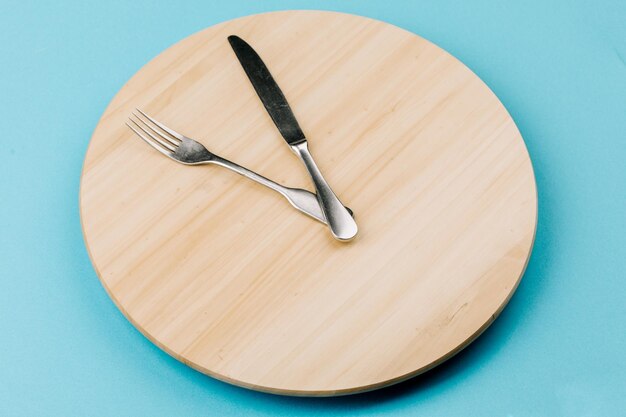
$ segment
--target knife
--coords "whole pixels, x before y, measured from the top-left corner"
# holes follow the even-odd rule
[[[357,224],[325,180],[308,149],[307,141],[284,95],[260,57],[249,44],[237,36],[232,35],[227,38],[245,72],[266,109],[281,134],[294,153],[301,159],[309,173],[316,189],[318,200],[331,232],[336,239],[342,241],[348,241],[354,238],[358,231]]]

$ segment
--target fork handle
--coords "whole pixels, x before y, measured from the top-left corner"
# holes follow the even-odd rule
[[[205,162],[212,163],[229,169],[239,174],[271,189],[277,192],[287,199],[292,206],[300,211],[321,222],[327,224],[323,213],[315,194],[303,189],[285,187],[267,178],[233,162],[215,155],[210,159]]]

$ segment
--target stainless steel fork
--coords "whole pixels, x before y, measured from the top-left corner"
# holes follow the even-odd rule
[[[225,167],[281,194],[294,207],[300,211],[325,224],[326,222],[317,198],[315,194],[302,189],[285,187],[270,180],[246,168],[218,156],[210,152],[199,142],[180,134],[149,116],[137,108],[137,113],[133,113],[134,117],[130,117],[127,126],[149,145],[169,158],[186,165],[214,164]]]

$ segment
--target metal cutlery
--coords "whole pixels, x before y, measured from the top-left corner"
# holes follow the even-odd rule
[[[164,155],[180,163],[188,165],[215,164],[229,169],[241,175],[267,187],[281,194],[294,207],[300,211],[323,223],[327,224],[316,195],[308,191],[302,189],[285,187],[270,180],[244,167],[223,158],[210,152],[200,143],[177,132],[137,109],[137,113],[133,113],[134,117],[130,117],[127,126],[149,145]]]
[[[358,231],[357,225],[350,213],[339,200],[322,175],[308,149],[307,141],[284,95],[258,54],[243,40],[236,36],[229,36],[228,40],[238,59],[258,95],[282,136],[295,154],[299,157],[306,167],[315,186],[319,202],[325,219],[334,237],[339,240],[346,241],[353,239]]]

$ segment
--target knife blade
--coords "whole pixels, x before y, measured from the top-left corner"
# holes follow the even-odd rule
[[[249,79],[267,111],[283,137],[290,145],[298,143],[306,139],[284,95],[260,57],[253,48],[242,39],[236,36],[229,36],[228,40]]]
[[[315,186],[319,202],[332,234],[337,239],[341,241],[348,241],[353,239],[358,231],[357,224],[325,180],[308,149],[308,143],[285,97],[267,67],[259,56],[250,45],[238,36],[230,35],[228,40],[236,56],[259,97],[282,136],[295,154],[301,159],[308,171]]]

